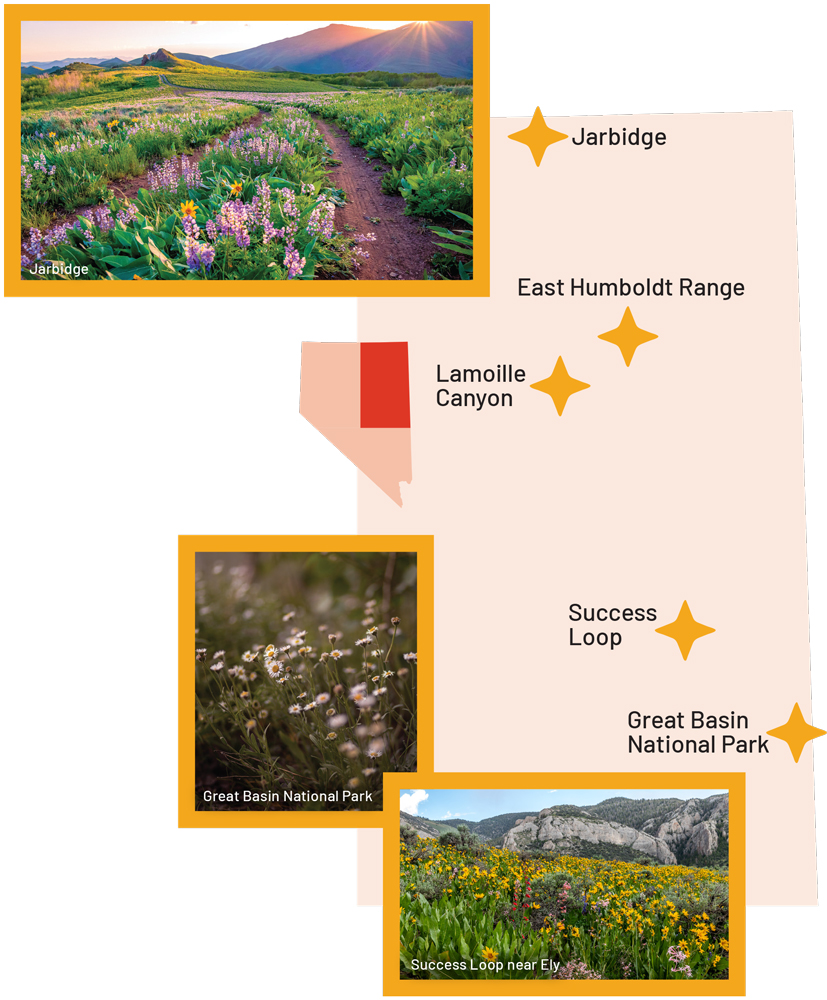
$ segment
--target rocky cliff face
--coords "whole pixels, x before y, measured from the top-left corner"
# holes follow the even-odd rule
[[[173,61],[171,53],[163,48],[159,48],[157,52],[143,55],[141,61],[142,66],[146,65],[151,62],[156,62],[169,63]]]
[[[562,817],[554,815],[553,810],[548,809],[540,812],[538,817],[529,816],[517,822],[516,826],[505,835],[503,847],[516,851],[541,843],[542,848],[564,854],[571,849],[576,841],[594,844],[602,843],[626,847],[650,856],[665,864],[676,864],[676,858],[665,841],[656,836],[618,823],[586,818]]]
[[[589,815],[589,808],[563,807],[544,809],[537,815],[518,819],[504,837],[503,847],[515,850],[537,847],[563,854],[574,849],[580,850],[584,844],[601,844],[614,845],[647,855],[665,864],[676,864],[681,859],[705,858],[713,855],[728,838],[728,794],[723,794],[701,799],[689,799],[663,811],[658,800],[648,800],[642,803],[643,809],[655,807],[657,815],[645,819],[637,811],[641,804],[623,799],[607,800],[594,809],[602,814],[598,817]],[[612,812],[623,818],[625,823],[611,819]]]
[[[667,843],[671,849],[681,855],[699,855],[703,857],[711,855],[718,847],[720,841],[719,828],[724,839],[728,839],[728,795],[724,794],[703,799],[691,799],[667,815],[656,820],[651,819],[644,823],[642,829],[655,835]]]

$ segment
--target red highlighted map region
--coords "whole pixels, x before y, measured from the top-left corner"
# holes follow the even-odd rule
[[[408,357],[408,342],[362,342],[360,346],[361,374],[360,383],[360,427],[365,428],[410,428],[410,411]]]

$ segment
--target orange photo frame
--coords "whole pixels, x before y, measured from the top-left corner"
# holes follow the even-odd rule
[[[508,773],[427,773],[421,767],[412,783],[411,776],[394,772],[384,775],[383,898],[383,994],[387,996],[741,996],[745,995],[745,774],[712,772],[632,773],[617,772],[567,773],[546,772]],[[729,793],[729,978],[725,980],[601,980],[597,981],[531,980],[422,980],[402,979],[400,975],[399,923],[400,919],[399,887],[400,871],[399,855],[400,793],[414,784],[423,789],[543,789],[551,783],[558,789],[633,789],[727,788]]]
[[[490,292],[490,12],[489,4],[289,4],[266,8],[259,5],[156,6],[143,4],[104,8],[94,4],[5,4],[5,136],[7,152],[5,182],[5,295],[29,297],[108,297],[153,298],[180,297],[324,297],[329,298],[382,297],[405,298],[487,297]],[[264,11],[274,12],[280,20],[378,20],[416,20],[471,21],[473,25],[474,141],[479,152],[474,161],[474,271],[471,280],[259,281],[166,281],[138,282],[116,281],[23,281],[19,270],[21,201],[19,171],[21,149],[19,76],[21,60],[21,26],[24,21],[156,21],[161,10],[166,21],[198,19],[245,21],[259,19]]]
[[[196,809],[195,730],[196,703],[193,664],[193,638],[195,630],[195,557],[197,552],[326,552],[416,552],[417,559],[417,766],[428,771],[433,768],[433,720],[434,716],[433,685],[433,535],[293,535],[285,536],[181,535],[178,540],[179,556],[179,771],[178,826],[182,828],[304,828],[315,827],[338,828],[379,828],[383,826],[383,812],[265,811],[205,811]]]

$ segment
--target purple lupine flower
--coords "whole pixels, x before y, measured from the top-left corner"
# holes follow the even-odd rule
[[[215,258],[215,248],[207,244],[201,243],[203,244],[199,244],[199,256],[202,264],[205,266],[206,270],[209,270]]]
[[[193,217],[187,215],[182,218],[182,227],[187,236],[196,240],[200,234],[200,229],[196,221]]]
[[[302,272],[306,264],[305,258],[299,256],[299,252],[291,242],[287,247],[284,259],[284,266],[288,268],[288,279],[292,279]]]
[[[195,161],[183,156],[181,158],[181,175],[184,177],[187,188],[195,188],[201,186],[202,180],[199,164]]]
[[[24,245],[24,250],[31,255],[34,260],[39,260],[44,256],[43,245],[43,234],[39,229],[32,227],[29,231],[29,239]]]
[[[124,224],[127,225],[138,215],[138,208],[131,202],[127,201],[122,209],[119,210],[117,214],[117,219]]]
[[[335,205],[331,202],[322,200],[318,202],[311,215],[306,228],[309,233],[314,234],[320,234],[329,238],[334,234],[334,221]]]
[[[188,267],[191,272],[198,271],[202,265],[209,271],[215,257],[215,249],[207,243],[200,243],[188,235],[185,240],[184,251]]]
[[[296,218],[299,214],[299,210],[296,204],[295,194],[289,187],[282,189],[282,214],[286,217]]]
[[[149,186],[151,190],[168,190],[173,191],[177,189],[179,181],[178,166],[177,158],[171,158],[166,160],[152,168],[148,173]]]

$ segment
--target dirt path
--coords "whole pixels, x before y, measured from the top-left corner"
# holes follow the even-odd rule
[[[435,250],[434,237],[421,222],[404,215],[405,200],[399,196],[382,194],[381,186],[382,171],[374,170],[374,162],[366,162],[363,149],[350,145],[347,133],[313,115],[316,124],[339,163],[329,170],[330,187],[343,189],[347,196],[346,205],[335,209],[336,228],[342,231],[347,225],[352,233],[375,234],[375,242],[364,244],[370,255],[358,272],[358,280],[422,280],[428,263]],[[126,177],[110,181],[107,186],[110,193],[119,199],[133,199],[139,190],[148,186],[148,171],[138,176]],[[70,213],[56,212],[48,229],[74,222],[89,205]],[[188,97],[198,93],[196,89],[173,87],[162,74],[161,81],[172,87],[177,96]],[[260,112],[244,123],[243,128],[258,126],[268,112]],[[196,148],[188,157],[196,161],[203,159],[210,143]],[[229,131],[218,138],[225,138]]]
[[[399,196],[383,194],[380,188],[382,173],[374,170],[374,162],[365,162],[364,150],[350,145],[347,134],[329,123],[314,116],[314,120],[341,165],[332,167],[329,177],[330,186],[343,189],[347,196],[346,206],[336,208],[336,228],[340,230],[347,225],[362,234],[375,233],[376,243],[365,243],[371,257],[363,263],[358,275],[359,280],[422,280],[426,265],[435,251],[433,234],[424,229],[421,222],[404,215],[405,200]]]
[[[337,230],[349,225],[354,233],[375,233],[376,242],[364,244],[370,255],[359,270],[358,280],[422,280],[428,262],[435,251],[434,236],[424,228],[422,222],[404,215],[405,202],[400,196],[382,194],[381,186],[382,171],[374,170],[374,162],[365,162],[364,152],[358,147],[351,146],[346,132],[314,115],[314,121],[341,164],[333,167],[329,176],[330,186],[346,191],[347,204],[336,209]],[[198,95],[200,90],[171,83],[165,75],[160,74],[160,82],[171,87],[176,96],[187,97]],[[223,92],[224,97],[231,100],[234,92]],[[263,116],[259,115],[248,124],[257,124]]]
[[[161,83],[171,88],[175,96],[182,97],[189,97],[193,95],[197,95],[199,92],[199,88],[189,88],[176,84],[172,84],[165,75],[159,73],[159,79]],[[233,92],[227,92],[228,94]]]
[[[122,178],[109,182],[108,187],[111,193],[120,198],[133,198],[141,188],[146,188],[148,184],[148,172],[139,176]],[[243,128],[256,127],[261,124],[265,116],[265,112],[260,112],[252,118],[220,135],[213,138],[210,142],[195,148],[191,153],[185,154],[190,161],[199,162],[207,155],[208,149],[219,139],[224,139],[236,128]]]

